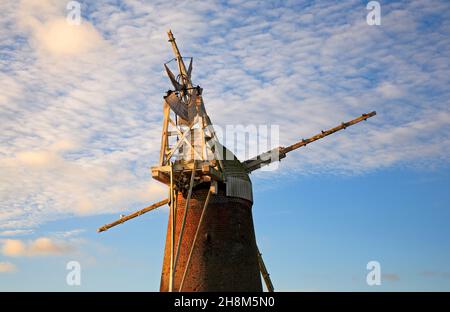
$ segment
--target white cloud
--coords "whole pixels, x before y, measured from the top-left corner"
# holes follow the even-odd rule
[[[391,83],[383,83],[379,85],[377,89],[380,94],[385,98],[390,99],[395,98],[399,98],[403,96],[404,94],[404,92],[399,88],[393,84]]]
[[[10,230],[2,231],[0,232],[0,236],[16,236],[29,234],[33,233],[33,230],[26,229],[28,230],[21,229],[17,229],[15,230]]]
[[[25,245],[22,241],[13,239],[8,239],[3,242],[2,251],[3,254],[9,256],[20,256],[25,254],[26,253],[26,249]]]
[[[0,273],[9,273],[17,271],[17,266],[9,262],[0,262]]]
[[[18,27],[29,35],[29,43],[42,54],[49,53],[53,56],[71,56],[82,53],[86,53],[102,44],[102,38],[100,34],[91,23],[86,20],[79,25],[72,25],[66,22],[66,17],[68,13],[66,9],[67,1],[61,0],[46,0],[42,1],[30,0],[22,0],[16,7],[16,22]]]
[[[382,27],[369,27],[365,22],[366,7],[357,1],[342,1],[336,4],[315,3],[292,8],[288,4],[275,6],[270,3],[239,1],[227,4],[208,2],[124,1],[120,8],[112,1],[91,2],[82,6],[83,23],[78,29],[64,24],[66,1],[28,1],[13,2],[0,12],[0,41],[8,48],[0,50],[0,131],[2,138],[0,145],[0,231],[28,230],[49,221],[76,215],[90,215],[131,210],[165,197],[166,189],[152,180],[148,168],[157,161],[160,140],[162,94],[170,87],[161,65],[173,57],[164,31],[172,27],[183,55],[194,56],[194,82],[202,85],[208,112],[216,124],[280,124],[280,143],[286,145],[371,110],[379,111],[376,117],[288,156],[281,168],[291,168],[304,174],[327,172],[353,174],[401,164],[417,165],[447,163],[450,138],[448,39],[449,21],[445,18],[435,26],[421,29],[424,20],[430,21],[427,14],[447,15],[449,8],[438,1],[383,4]]]
[[[65,241],[57,240],[46,237],[41,237],[36,239],[25,242],[21,240],[15,239],[6,239],[2,241],[2,248],[1,250],[4,256],[15,257],[20,257],[25,256],[29,257],[38,256],[64,255],[73,251],[75,247]]]
[[[85,229],[72,229],[74,230],[69,230],[60,232],[56,232],[52,234],[56,237],[59,237],[64,239],[77,237],[86,231]]]
[[[85,53],[90,51],[100,44],[102,39],[100,35],[90,23],[84,23],[80,25],[69,25],[63,17],[59,19],[51,20],[43,25],[36,33],[36,40],[46,51],[58,55],[75,55],[81,53]]]

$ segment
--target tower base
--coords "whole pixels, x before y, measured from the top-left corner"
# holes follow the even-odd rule
[[[257,249],[251,209],[253,204],[245,199],[226,197],[222,186],[216,195],[211,194],[207,210],[201,225],[188,270],[184,282],[182,291],[204,292],[223,291],[262,291],[262,287],[257,255]],[[177,264],[174,274],[173,291],[179,291],[180,284],[183,276],[193,240],[208,191],[209,185],[200,185],[193,190],[183,235]],[[169,291],[171,252],[171,215],[169,215],[169,222],[167,232],[161,280],[160,291]],[[177,204],[175,224],[175,238],[174,249],[176,253],[186,202],[186,197],[179,193],[177,199]]]

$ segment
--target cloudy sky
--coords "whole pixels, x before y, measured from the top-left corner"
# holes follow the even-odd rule
[[[81,1],[81,25],[68,24],[67,0],[0,1],[0,290],[158,290],[168,209],[163,208],[101,235],[95,233],[96,227],[165,197],[167,189],[151,179],[149,167],[157,163],[162,117],[162,95],[171,87],[161,65],[173,57],[166,33],[171,28],[184,55],[194,57],[193,81],[204,88],[204,99],[209,114],[216,125],[279,125],[282,146],[376,109],[378,116],[289,155],[275,171],[252,174],[255,191],[254,214],[257,239],[277,290],[450,290],[450,174],[449,170],[450,132],[450,4],[446,1],[381,1],[381,26],[368,26],[366,1],[137,1]],[[82,266],[82,286],[72,288],[66,284],[66,262],[76,259]],[[366,285],[367,262],[379,260],[384,278],[381,286]]]

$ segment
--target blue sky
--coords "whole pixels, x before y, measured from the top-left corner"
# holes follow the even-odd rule
[[[253,173],[254,197],[254,218],[257,240],[277,290],[390,290],[450,290],[450,245],[449,174],[450,120],[449,56],[450,4],[445,1],[381,1],[381,26],[366,25],[366,1],[274,2],[242,1],[175,2],[159,1],[82,1],[82,25],[70,27],[65,21],[67,1],[41,1],[0,2],[0,146],[0,290],[158,290],[168,212],[164,207],[105,233],[97,234],[95,228],[164,197],[167,189],[151,180],[149,167],[157,162],[162,114],[162,96],[170,86],[161,65],[173,57],[165,33],[171,28],[184,55],[194,57],[193,81],[203,86],[206,108],[214,123],[223,126],[231,124],[279,125],[282,146],[375,109],[378,116],[288,155],[277,171]],[[66,264],[71,259],[82,264],[82,286],[66,286]],[[369,287],[365,282],[369,260],[381,262],[382,285]]]

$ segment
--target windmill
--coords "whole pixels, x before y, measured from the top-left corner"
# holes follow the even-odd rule
[[[249,174],[255,170],[286,157],[287,153],[374,116],[376,112],[369,113],[308,138],[286,147],[279,147],[248,160],[241,161],[229,150],[221,144],[205,108],[202,96],[202,87],[192,84],[192,57],[187,68],[181,55],[171,31],[167,33],[176,58],[163,65],[174,88],[164,96],[163,107],[163,125],[159,163],[151,168],[152,177],[168,186],[168,197],[143,209],[125,216],[114,222],[101,227],[96,231],[101,232],[162,206],[168,204],[170,209],[160,287],[160,291],[262,291],[261,274],[269,291],[274,291],[273,286],[256,243],[251,209],[253,204],[252,185]],[[179,75],[175,76],[167,64],[176,61]]]

